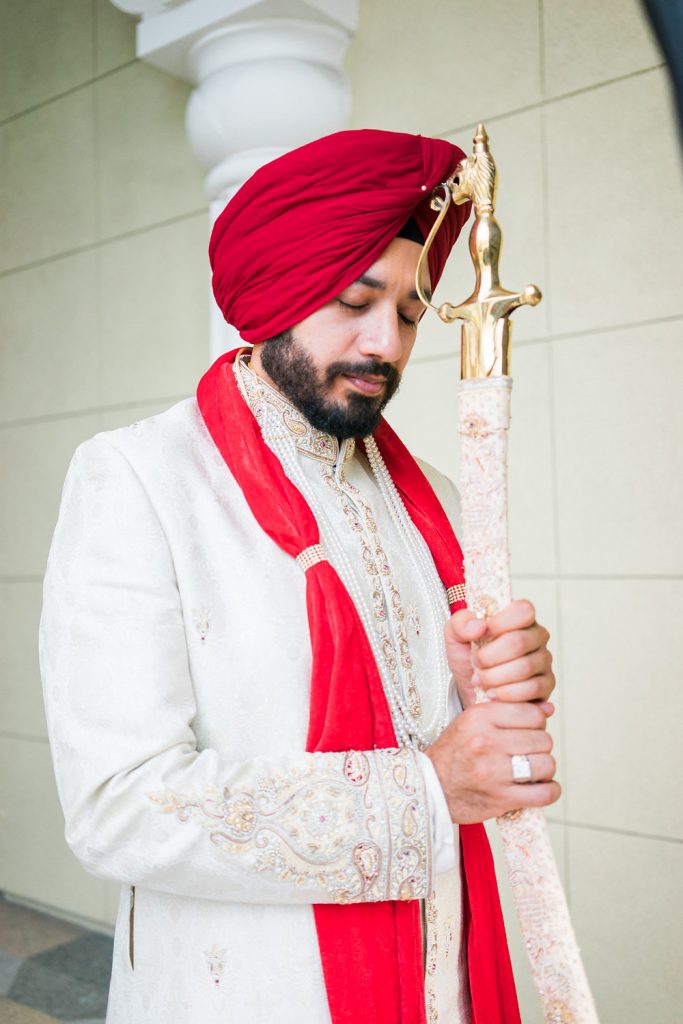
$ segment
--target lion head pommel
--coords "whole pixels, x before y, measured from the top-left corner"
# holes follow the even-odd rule
[[[453,180],[453,198],[455,203],[461,203],[467,200],[473,201],[477,215],[493,212],[495,197],[496,171],[495,164],[488,149],[482,149],[458,163]]]
[[[452,179],[451,190],[453,200],[457,205],[471,199],[474,203],[476,216],[492,214],[495,206],[496,176],[496,168],[488,146],[489,138],[483,123],[479,123],[473,139],[474,146],[472,155],[463,160],[456,168]]]

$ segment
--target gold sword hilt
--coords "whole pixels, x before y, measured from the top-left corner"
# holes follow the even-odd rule
[[[487,132],[483,124],[479,124],[475,133],[473,153],[458,164],[452,176],[436,188],[431,199],[431,207],[439,213],[424,244],[416,272],[416,289],[422,302],[436,311],[442,321],[449,323],[462,320],[461,377],[467,379],[509,375],[511,325],[508,317],[520,305],[537,305],[542,296],[538,286],[528,285],[522,292],[511,292],[501,287],[498,269],[502,244],[502,232],[494,214],[497,179],[496,167],[489,149]],[[439,307],[432,305],[422,286],[430,248],[451,204],[459,205],[469,200],[473,201],[475,220],[469,236],[469,249],[476,274],[474,292],[460,304],[443,303]]]

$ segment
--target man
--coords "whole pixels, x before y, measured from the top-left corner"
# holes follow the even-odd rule
[[[69,471],[46,577],[41,652],[50,734],[69,843],[88,871],[121,882],[108,1022],[250,1021],[510,1024],[519,1020],[483,820],[517,807],[549,805],[559,794],[546,724],[553,681],[546,633],[528,602],[517,602],[484,624],[464,610],[462,556],[445,510],[457,521],[457,498],[451,484],[428,467],[422,472],[381,417],[412,351],[422,310],[414,285],[420,242],[433,218],[427,197],[463,155],[445,141],[381,132],[346,132],[314,142],[260,169],[229,204],[215,226],[210,249],[216,298],[226,317],[254,348],[222,356],[203,377],[197,395],[160,415],[82,444]],[[454,207],[429,264],[434,287],[468,211]],[[533,785],[516,786],[511,767],[515,755],[526,763]],[[475,684],[498,699],[470,707]]]

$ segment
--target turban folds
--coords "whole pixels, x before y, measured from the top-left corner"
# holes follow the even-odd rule
[[[232,198],[215,223],[209,247],[215,298],[226,320],[237,328],[246,343],[265,341],[301,321],[346,288],[373,264],[411,216],[426,237],[437,214],[428,207],[432,190],[449,177],[465,154],[456,146],[442,139],[368,129],[335,133],[290,152],[259,169]],[[432,288],[436,286],[449,254],[470,211],[470,204],[452,205],[430,251],[429,264]]]

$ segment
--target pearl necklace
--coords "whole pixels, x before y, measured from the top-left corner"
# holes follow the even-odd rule
[[[358,584],[354,570],[302,468],[292,436],[282,431],[281,411],[269,403],[267,394],[258,377],[241,362],[236,362],[234,369],[240,391],[254,413],[261,427],[265,441],[280,461],[286,474],[304,496],[319,525],[323,546],[355,605],[369,641],[381,679],[400,746],[426,749],[446,725],[450,677],[443,643],[437,645],[438,678],[444,681],[439,687],[436,707],[428,723],[423,723],[421,714],[415,714],[415,701],[404,685],[403,672],[391,672],[386,665],[382,643],[373,622],[373,615]],[[448,609],[443,587],[437,575],[429,552],[409,517],[373,439],[369,437],[364,440],[371,471],[391,518],[403,541],[413,565],[413,577],[419,581],[434,622],[447,621]]]

